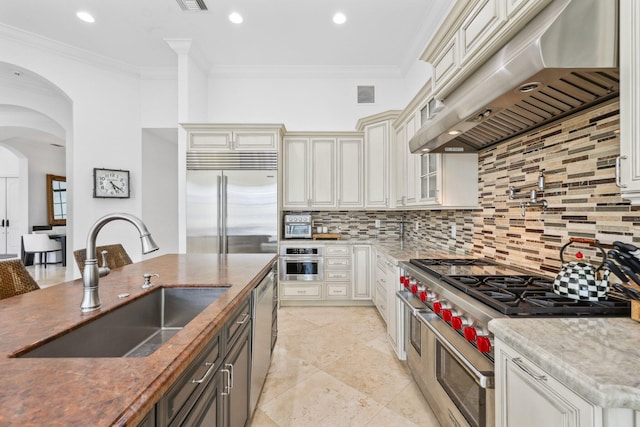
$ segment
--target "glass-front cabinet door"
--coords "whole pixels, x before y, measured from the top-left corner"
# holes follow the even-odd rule
[[[439,179],[441,163],[441,155],[425,153],[421,155],[420,161],[421,165],[420,170],[420,202],[431,204],[440,204],[440,179]]]

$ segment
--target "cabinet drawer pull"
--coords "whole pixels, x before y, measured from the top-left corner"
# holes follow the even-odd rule
[[[526,366],[520,357],[517,357],[512,359],[513,363],[526,373],[536,380],[541,381],[546,381],[547,379],[546,375],[537,374],[532,371],[528,366]]]
[[[225,364],[225,367],[227,367],[230,369],[228,370],[229,384],[228,389],[231,390],[234,386],[234,368],[233,364]]]
[[[224,379],[223,382],[223,390],[225,390],[220,393],[223,396],[229,395],[229,393],[230,389],[228,384],[230,383],[230,371],[227,369],[221,369],[220,372],[225,373],[226,373],[227,379],[226,384],[224,384]]]
[[[243,324],[247,321],[250,316],[250,314],[248,313],[244,313],[243,316],[244,316],[242,320],[236,322],[236,324],[242,325]]]
[[[197,379],[192,379],[191,382],[193,384],[199,384],[205,381],[207,377],[208,377],[214,366],[214,363],[210,362],[205,362],[204,366],[209,366],[209,367],[205,373],[200,379],[196,380]]]
[[[617,157],[616,156],[615,169],[615,182],[617,187],[622,188],[626,188],[627,186],[628,185],[622,183],[621,172],[621,160],[627,159],[627,157],[622,155]]]

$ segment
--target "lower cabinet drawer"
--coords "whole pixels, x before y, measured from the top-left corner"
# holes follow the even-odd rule
[[[349,291],[350,287],[351,287],[349,283],[336,283],[334,284],[326,284],[327,294],[326,292],[327,298],[337,299],[336,298],[350,298]]]
[[[284,284],[281,289],[282,291],[282,298],[285,299],[309,298],[312,299],[320,299],[322,295],[321,288],[322,284]]]
[[[188,414],[198,397],[214,376],[222,361],[222,349],[221,334],[217,334],[214,338],[180,377],[168,390],[158,403],[158,425],[180,424]]]
[[[325,280],[330,281],[350,281],[351,279],[351,270],[344,270],[342,271],[325,271]]]
[[[242,305],[230,318],[226,323],[224,328],[225,332],[227,348],[229,348],[238,337],[241,330],[244,325],[251,322],[251,314],[250,299],[247,299]]]
[[[326,257],[325,255],[324,262],[325,268],[325,272],[328,272],[330,270],[351,270],[351,258],[343,257],[336,258]]]

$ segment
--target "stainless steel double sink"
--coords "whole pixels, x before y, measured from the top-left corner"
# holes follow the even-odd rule
[[[159,288],[148,294],[103,315],[44,344],[15,355],[15,357],[32,358],[84,358],[107,357],[144,357],[153,353],[183,328],[200,313],[227,291],[227,287],[204,288],[186,287],[177,288]]]

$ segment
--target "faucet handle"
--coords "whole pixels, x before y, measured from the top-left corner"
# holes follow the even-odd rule
[[[98,271],[99,273],[99,277],[103,277],[109,274],[110,273],[110,269],[108,266],[107,261],[107,257],[108,251],[104,249],[101,253],[102,263],[102,267],[99,267]]]
[[[141,286],[142,289],[148,289],[155,285],[152,283],[151,282],[151,278],[154,277],[160,277],[159,274],[154,274],[146,273],[143,275],[144,279],[144,284],[142,285]]]

